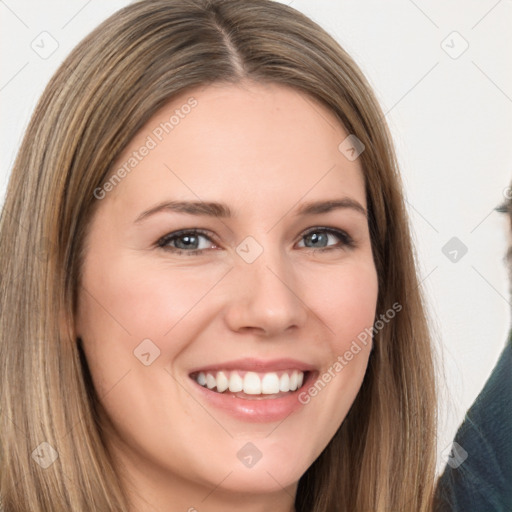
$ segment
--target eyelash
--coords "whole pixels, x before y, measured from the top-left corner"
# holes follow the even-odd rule
[[[198,229],[190,229],[186,230],[182,230],[170,233],[159,239],[155,245],[160,248],[178,255],[185,254],[188,256],[200,255],[207,249],[201,249],[185,250],[176,248],[168,245],[171,241],[178,239],[183,236],[190,235],[196,236],[200,235],[208,239],[211,243],[215,243],[206,232]],[[319,232],[334,235],[341,241],[341,245],[329,246],[320,248],[304,247],[303,249],[313,252],[323,252],[342,249],[353,249],[356,245],[353,239],[344,231],[332,228],[322,227],[315,227],[305,232],[302,236],[301,240],[311,234]]]

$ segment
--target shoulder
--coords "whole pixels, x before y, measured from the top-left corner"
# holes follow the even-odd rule
[[[467,413],[455,437],[452,453],[444,471],[439,479],[436,494],[438,502],[437,511],[478,511],[509,512],[512,508],[512,426],[512,330],[506,344],[492,373],[481,392]]]

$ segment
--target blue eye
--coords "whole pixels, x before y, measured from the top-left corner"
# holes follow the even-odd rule
[[[156,244],[158,247],[175,254],[198,255],[209,249],[219,249],[205,232],[195,229],[177,231],[164,236]],[[302,236],[299,247],[319,252],[351,248],[355,247],[354,241],[346,232],[333,228],[315,227]]]
[[[302,246],[309,249],[316,249],[320,251],[333,250],[345,247],[351,248],[355,246],[353,239],[348,234],[343,231],[331,228],[313,228],[304,235],[303,234],[302,241],[312,244],[309,246]],[[338,240],[338,244],[330,244],[328,243],[333,240]]]
[[[178,254],[182,254],[193,255],[200,254],[203,250],[208,249],[207,245],[214,245],[209,236],[198,230],[184,230],[172,233],[165,236],[158,241],[157,245],[162,248]],[[201,239],[209,240],[210,244],[201,243]]]

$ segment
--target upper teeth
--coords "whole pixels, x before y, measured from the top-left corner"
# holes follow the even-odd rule
[[[302,386],[304,375],[302,371],[296,370],[291,371],[279,372],[281,375],[276,372],[263,373],[232,371],[204,372],[199,372],[194,378],[200,384],[221,393],[229,389],[230,392],[242,392],[253,395],[262,394],[273,394],[281,392],[294,391]]]

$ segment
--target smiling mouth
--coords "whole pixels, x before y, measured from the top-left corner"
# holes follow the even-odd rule
[[[231,394],[239,398],[254,399],[279,398],[295,392],[302,387],[304,381],[310,372],[294,369],[271,372],[257,372],[237,370],[231,370],[196,372],[193,373],[189,376],[199,385],[219,394]]]

